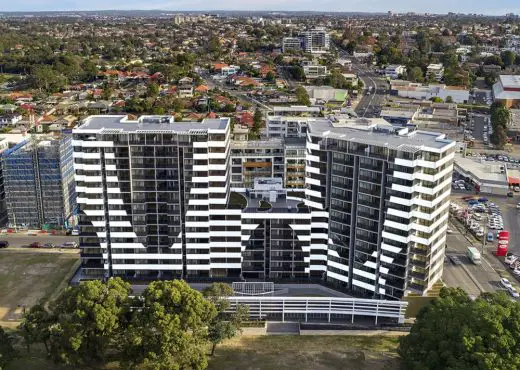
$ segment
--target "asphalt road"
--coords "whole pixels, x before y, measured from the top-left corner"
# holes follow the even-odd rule
[[[387,86],[387,81],[372,70],[365,66],[361,65],[353,65],[352,68],[363,82],[365,88],[365,92],[355,109],[356,114],[361,117],[379,117],[381,107],[384,103]],[[372,90],[370,94],[366,96],[366,92],[371,86]]]
[[[50,243],[57,245],[61,245],[66,242],[79,242],[79,238],[76,236],[52,236],[46,235],[28,236],[25,234],[10,234],[6,235],[1,235],[0,240],[5,240],[9,242],[9,248],[21,248],[26,247],[35,242],[40,242],[41,244]]]
[[[493,260],[494,256],[491,256],[492,246],[487,246],[486,250],[482,256],[482,265],[474,265],[467,256],[467,247],[474,246],[481,250],[481,244],[472,244],[463,234],[464,230],[461,225],[454,223],[450,227],[454,232],[447,235],[447,244],[446,253],[447,259],[444,266],[443,279],[448,286],[459,287],[463,288],[468,294],[476,296],[483,292],[492,292],[500,289],[499,281],[500,277],[493,266]],[[462,264],[458,265],[453,264],[448,256],[456,256],[461,260]]]

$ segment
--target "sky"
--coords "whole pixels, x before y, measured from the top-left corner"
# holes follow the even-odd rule
[[[473,13],[480,13],[492,15],[503,15],[507,13],[513,13],[520,14],[520,0],[391,0],[301,0],[196,0],[106,0],[26,0],[17,1],[7,0],[0,0],[0,11],[53,11],[57,10],[64,11],[87,10],[153,10],[157,9],[173,11],[200,10],[273,10],[277,11],[290,10],[336,11],[359,12],[386,12],[390,10],[394,12],[406,12],[411,11],[418,12],[445,13],[450,12]]]

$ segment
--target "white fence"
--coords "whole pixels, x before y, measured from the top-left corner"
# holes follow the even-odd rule
[[[374,300],[368,299],[346,298],[300,297],[254,297],[234,296],[228,298],[230,302],[230,306],[229,311],[234,311],[237,305],[244,305],[249,307],[249,316],[253,319],[277,319],[293,321],[297,321],[302,320],[306,322],[312,320],[343,321],[348,318],[354,323],[354,317],[374,317],[376,325],[379,318],[385,318],[396,319],[398,323],[404,323],[405,317],[405,313],[408,302],[400,301]]]

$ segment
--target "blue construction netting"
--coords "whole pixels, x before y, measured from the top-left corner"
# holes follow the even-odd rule
[[[25,140],[8,149],[3,151],[0,155],[2,156],[0,157],[4,157],[8,156],[25,145],[30,141],[27,140]]]

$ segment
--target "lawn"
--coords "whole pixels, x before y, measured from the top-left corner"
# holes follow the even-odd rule
[[[215,354],[209,361],[209,369],[217,370],[224,369],[230,370],[234,369],[247,370],[278,369],[319,370],[323,369],[384,370],[400,369],[400,361],[396,352],[398,338],[392,337],[366,336],[268,336],[248,337],[244,336],[229,341],[217,347]]]
[[[0,250],[0,326],[13,328],[18,325],[23,310],[18,305],[29,307],[52,296],[58,290],[66,286],[67,279],[71,276],[75,263],[79,263],[78,253],[61,253],[46,251],[9,248],[5,250]]]
[[[400,368],[400,361],[396,352],[398,341],[397,337],[367,336],[243,336],[228,341],[218,346],[214,356],[209,358],[209,370],[227,370],[258,370],[287,369],[308,370],[342,369],[349,370],[396,370]],[[20,347],[20,357],[8,365],[5,370],[45,369],[68,370],[69,367],[55,365],[52,361],[45,359],[43,348],[35,348],[28,354],[24,349]],[[112,363],[103,367],[103,369],[117,369],[117,363]]]

